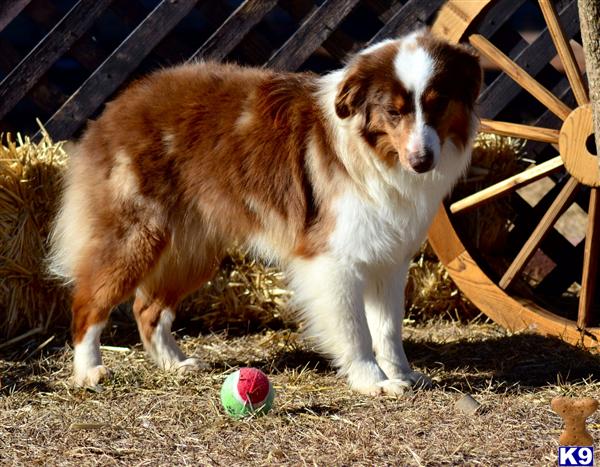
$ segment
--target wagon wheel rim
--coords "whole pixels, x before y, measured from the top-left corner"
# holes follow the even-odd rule
[[[441,230],[451,226],[450,216],[458,216],[512,193],[564,168],[570,177],[499,280],[494,283],[494,294],[498,296],[507,291],[519,276],[558,219],[574,201],[574,197],[581,184],[590,187],[590,194],[581,285],[576,323],[556,316],[532,304],[522,305],[517,317],[497,316],[492,318],[510,328],[521,327],[515,320],[531,323],[535,314],[542,333],[561,334],[569,341],[585,341],[586,334],[598,340],[600,333],[585,333],[590,321],[597,276],[596,262],[592,259],[598,256],[600,240],[600,202],[598,191],[600,184],[600,169],[597,158],[586,148],[586,140],[593,131],[592,115],[587,90],[573,50],[560,22],[557,12],[550,0],[538,0],[547,28],[578,106],[573,110],[481,34],[466,34],[467,29],[491,2],[487,0],[471,3],[450,0],[442,9],[433,27],[434,32],[451,40],[467,40],[484,57],[496,66],[563,122],[560,130],[510,122],[482,119],[479,131],[483,132],[552,144],[559,149],[559,156],[529,167],[525,170],[451,203],[447,210],[442,207],[430,232],[430,242],[447,267],[457,260],[463,264],[449,274],[456,280],[469,262],[475,263],[458,237],[454,239],[455,246],[449,250],[440,240]],[[486,276],[487,282],[493,282]]]

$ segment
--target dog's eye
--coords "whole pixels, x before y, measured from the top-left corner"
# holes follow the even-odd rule
[[[401,110],[396,108],[389,108],[387,111],[388,115],[394,118],[397,118],[401,116],[402,114]]]
[[[450,99],[446,96],[440,95],[436,97],[436,99],[432,101],[430,105],[432,111],[438,113],[442,113],[445,111],[449,104]]]

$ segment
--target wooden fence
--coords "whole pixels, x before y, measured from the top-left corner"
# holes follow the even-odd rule
[[[314,69],[320,71],[338,66],[348,53],[366,42],[408,31],[431,22],[443,0],[386,1],[382,0],[246,0],[242,2],[218,0],[78,0],[13,0],[0,3],[0,130],[9,131],[36,132],[35,117],[40,118],[54,139],[66,139],[78,132],[88,119],[96,114],[106,100],[133,78],[154,68],[196,58],[224,59],[282,69]]]
[[[197,58],[210,58],[290,70],[301,69],[321,72],[337,67],[348,54],[364,44],[407,32],[432,22],[443,0],[64,0],[11,0],[0,2],[0,131],[20,131],[31,134],[38,130],[35,118],[39,118],[55,139],[68,139],[82,129],[87,119],[96,115],[106,100],[132,79],[155,68]],[[527,0],[498,0],[477,27],[482,34],[509,45],[510,55],[534,76],[542,71],[554,53],[547,30],[531,43],[520,36],[514,25],[514,18],[526,15]],[[519,88],[506,76],[495,77],[492,72],[487,81],[491,84],[480,97],[483,116],[493,117],[510,107],[519,95]],[[557,4],[568,36],[572,37],[578,28],[576,0],[559,0]],[[559,94],[564,94],[566,87],[564,79],[557,84]],[[541,119],[551,119],[550,115],[540,115]]]

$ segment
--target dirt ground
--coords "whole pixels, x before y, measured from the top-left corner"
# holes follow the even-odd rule
[[[55,339],[48,343],[33,341],[5,350],[0,360],[0,465],[418,465],[556,465],[561,420],[549,407],[550,400],[557,395],[600,397],[600,358],[557,341],[530,334],[511,335],[491,323],[465,324],[439,320],[407,327],[406,349],[415,367],[434,377],[434,389],[418,391],[400,398],[363,396],[352,393],[332,369],[293,330],[185,336],[186,330],[180,332],[186,352],[204,356],[211,369],[180,379],[156,371],[132,336],[110,335],[107,340],[114,347],[104,348],[105,359],[116,375],[101,392],[71,389],[66,383],[70,370],[70,349]],[[225,376],[237,366],[254,365],[269,373],[277,391],[274,409],[265,417],[234,421],[225,416],[219,404],[219,388]],[[463,393],[469,393],[482,404],[480,412],[469,417],[453,406]],[[587,424],[593,436],[600,440],[600,417],[597,413]]]

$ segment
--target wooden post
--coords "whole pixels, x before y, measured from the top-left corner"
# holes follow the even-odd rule
[[[587,78],[588,78],[590,99],[592,104],[593,116],[595,124],[595,134],[596,148],[600,148],[600,0],[578,0],[578,4],[581,28],[581,33],[583,45],[585,51]],[[598,159],[600,165],[600,156]]]

